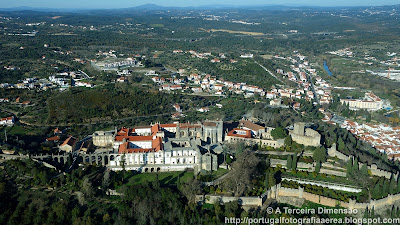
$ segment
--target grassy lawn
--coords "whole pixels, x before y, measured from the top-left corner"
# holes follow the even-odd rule
[[[40,133],[41,131],[32,127],[16,125],[14,125],[14,126],[6,128],[9,135],[34,135]]]
[[[220,167],[217,171],[213,171],[212,174],[212,176],[216,179],[220,177],[229,172],[229,170],[221,168]]]
[[[137,184],[145,182],[150,182],[155,181],[157,174],[160,181],[160,184],[165,185],[165,184],[169,185],[178,183],[177,182],[179,176],[181,181],[182,182],[187,182],[189,179],[194,177],[194,173],[192,172],[162,172],[158,173],[143,173],[132,176],[129,180],[129,184]]]

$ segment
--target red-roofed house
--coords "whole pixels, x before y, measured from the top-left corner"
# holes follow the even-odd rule
[[[71,136],[65,140],[59,147],[59,149],[63,151],[70,152],[74,149],[73,148],[77,141],[75,137]]]
[[[1,118],[0,121],[0,125],[3,126],[12,126],[14,123],[14,118],[13,116],[11,117]]]
[[[52,136],[54,137],[47,138],[46,141],[49,142],[53,142],[51,141],[58,142],[60,139],[60,137],[56,136]]]

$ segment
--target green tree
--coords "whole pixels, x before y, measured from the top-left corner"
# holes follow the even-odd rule
[[[323,147],[319,148],[318,148],[314,151],[313,156],[314,161],[325,162],[326,162],[327,158],[327,156],[326,149]]]
[[[361,168],[360,171],[362,175],[367,176],[369,175],[368,172],[367,164],[365,163],[364,163]]]
[[[387,196],[389,192],[389,184],[386,178],[383,183],[382,192],[382,196]]]
[[[397,193],[399,193],[400,191],[400,177],[398,177],[397,180]]]
[[[267,189],[269,188],[269,173],[268,171],[265,175],[264,184]]]
[[[381,187],[379,183],[380,182],[377,182],[374,187],[372,193],[372,197],[375,199],[379,199],[381,196]]]
[[[291,148],[292,144],[292,139],[290,135],[289,135],[284,139],[284,143],[286,147]]]
[[[358,172],[359,170],[358,159],[356,156],[355,158],[352,169],[353,172]]]
[[[297,154],[294,154],[293,156],[292,165],[292,169],[294,172],[297,168],[297,163],[298,159]]]
[[[389,188],[389,192],[390,194],[394,194],[396,191],[395,187],[396,183],[395,185],[395,180],[393,176],[393,174],[390,179]]]
[[[268,182],[270,186],[270,187],[276,185],[276,180],[273,173],[269,173],[268,178]]]
[[[353,162],[352,157],[347,163],[346,170],[347,168],[346,173],[347,171],[347,177],[349,177],[353,170]]]
[[[342,137],[339,137],[338,142],[338,149],[339,151],[343,151],[345,149],[345,145],[343,140]]]
[[[320,172],[321,166],[321,162],[319,161],[316,162],[315,172],[318,173]]]
[[[372,117],[370,113],[368,113],[366,118],[366,122],[371,122]]]
[[[72,216],[72,221],[75,221],[80,215],[80,210],[79,206],[75,206],[72,210],[71,214]]]
[[[286,167],[287,165],[287,169],[290,169],[288,170],[292,169],[292,163],[293,159],[292,155],[288,155],[287,162]]]
[[[281,127],[279,127],[275,128],[275,129],[271,131],[271,135],[275,140],[278,139],[282,139],[286,137],[287,135],[287,131],[285,129]]]

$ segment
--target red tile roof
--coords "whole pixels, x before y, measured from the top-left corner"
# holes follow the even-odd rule
[[[119,147],[118,153],[139,153],[156,152],[162,150],[163,150],[162,139],[161,137],[156,137],[158,138],[152,139],[151,138],[152,143],[152,147],[151,149],[133,148],[129,148],[129,142],[122,143]],[[150,137],[152,138],[152,136],[143,136],[144,137]],[[137,136],[137,137],[141,137],[141,136]]]
[[[251,138],[251,132],[250,130],[240,129],[236,129],[236,128],[228,132],[228,136],[232,136],[246,138]],[[238,131],[245,132],[245,134],[239,134]]]
[[[158,124],[156,124],[151,127],[151,131],[152,135],[155,135],[159,130],[160,132],[160,125]]]
[[[127,141],[133,142],[144,141],[152,141],[153,137],[151,136],[116,136],[115,139],[115,141],[119,141],[119,142],[123,141],[124,137]]]
[[[76,138],[75,138],[72,136],[71,136],[65,140],[60,146],[60,147],[63,146],[67,145],[72,146],[76,143]]]
[[[257,124],[255,124],[245,120],[240,120],[242,121],[239,121],[240,126],[248,128],[254,131],[264,130],[265,128]]]
[[[46,141],[56,141],[60,140],[60,137],[56,136],[48,138],[47,137]]]
[[[178,125],[176,124],[160,124],[161,128],[168,127],[175,127]]]

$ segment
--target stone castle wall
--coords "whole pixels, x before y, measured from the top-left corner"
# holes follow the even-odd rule
[[[296,123],[294,124],[294,128],[291,132],[290,130],[290,135],[293,141],[300,144],[307,146],[314,146],[316,147],[320,146],[321,136],[318,132],[308,128],[305,129],[305,124],[303,123]]]
[[[209,204],[216,204],[216,203],[220,204],[224,204],[228,202],[234,201],[238,201],[239,204],[243,206],[262,206],[264,200],[260,197],[243,197],[245,196],[237,197],[232,196],[212,195],[196,195],[196,201],[202,201]]]
[[[384,170],[378,168],[376,164],[370,164],[372,165],[367,165],[368,170],[370,170],[372,175],[375,176],[384,177],[388,179],[389,179],[393,176],[396,181],[400,173],[393,174],[392,172]],[[336,157],[340,159],[340,160],[347,161],[354,157],[352,156],[348,156],[344,154],[337,150],[336,145],[334,143],[332,147],[328,149],[328,155],[332,157]],[[365,164],[360,162],[358,164],[360,168]]]
[[[326,206],[334,207],[339,204],[342,207],[352,209],[360,209],[364,210],[368,207],[370,210],[373,206],[376,209],[382,208],[391,205],[395,204],[400,202],[400,194],[393,195],[389,195],[388,197],[382,199],[376,200],[372,200],[368,203],[357,203],[356,200],[350,199],[349,202],[345,202],[330,198],[318,195],[305,192],[301,187],[297,188],[299,189],[287,188],[281,187],[279,183],[268,191],[268,198],[274,198],[280,201],[280,198],[290,197],[299,198]]]

